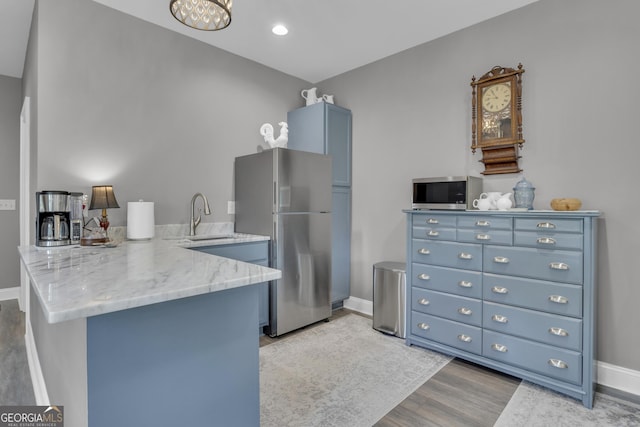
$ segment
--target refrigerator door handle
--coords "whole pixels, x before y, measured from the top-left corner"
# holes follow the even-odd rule
[[[273,212],[277,212],[278,210],[277,192],[277,182],[275,181],[273,181],[273,199],[272,197],[273,203]],[[275,230],[275,224],[274,226],[274,232]]]

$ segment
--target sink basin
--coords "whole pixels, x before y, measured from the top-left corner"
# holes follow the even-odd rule
[[[206,235],[185,236],[185,239],[193,241],[206,240],[222,239],[229,238],[233,238],[235,234],[210,234],[208,235],[204,234]]]

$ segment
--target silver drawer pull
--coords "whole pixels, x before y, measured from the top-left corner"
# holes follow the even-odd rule
[[[468,343],[472,341],[472,337],[464,334],[461,334],[456,337],[460,340],[460,341]]]
[[[457,310],[459,314],[465,315],[467,316],[471,316],[473,312],[472,311],[471,309],[464,307],[462,307]]]
[[[479,220],[477,221],[476,221],[475,225],[478,226],[482,227],[486,227],[490,226],[490,222],[486,220]]]
[[[494,262],[499,263],[505,264],[509,263],[509,258],[500,256],[497,256],[493,258]]]
[[[504,287],[496,286],[494,286],[491,288],[492,292],[499,294],[506,294],[508,293],[508,289]]]
[[[496,314],[492,316],[492,320],[497,322],[500,323],[508,323],[508,318],[505,316],[497,314]]]
[[[559,262],[553,262],[549,264],[549,266],[551,269],[562,270],[569,270],[569,265],[565,263]]]
[[[556,228],[555,224],[547,222],[543,222],[545,223],[539,223],[537,224],[537,228],[551,229],[555,229]]]
[[[506,353],[508,350],[507,346],[499,344],[495,344],[495,343],[491,345],[491,347],[492,349],[499,352]]]
[[[537,239],[537,243],[540,244],[542,244],[555,245],[556,243],[555,239],[547,237],[541,237]]]
[[[423,280],[430,280],[430,276],[429,275],[425,273],[422,273],[418,275],[418,279]]]
[[[490,235],[486,234],[477,234],[476,237],[477,240],[491,240]]]
[[[461,259],[467,260],[471,260],[473,258],[472,254],[462,252],[460,253],[459,253],[458,257]]]
[[[556,368],[562,369],[566,369],[568,368],[568,364],[565,362],[561,360],[557,359],[549,359],[548,362],[548,364]]]
[[[434,237],[439,236],[439,232],[437,231],[431,230],[426,234],[429,236],[430,236]]]
[[[430,254],[430,250],[425,248],[422,248],[418,250],[418,253],[422,255],[428,255]]]
[[[430,302],[429,300],[425,298],[422,298],[418,300],[418,302],[420,305],[424,305],[425,306],[430,304]]]
[[[423,330],[427,330],[431,328],[430,327],[428,324],[424,323],[420,323],[416,326],[419,326],[417,327]]]
[[[549,301],[560,304],[566,304],[569,302],[568,298],[563,296],[557,295],[551,295],[548,297]]]
[[[552,327],[548,330],[550,334],[558,336],[565,337],[569,335],[569,333],[565,330],[561,328],[557,327]]]
[[[431,224],[439,224],[439,221],[437,219],[433,218],[430,218],[426,220],[426,223]]]
[[[464,281],[461,281],[457,284],[461,287],[468,288],[471,288],[473,286],[472,282],[466,281],[462,280]]]

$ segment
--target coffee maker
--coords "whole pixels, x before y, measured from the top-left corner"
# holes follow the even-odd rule
[[[69,245],[71,244],[70,235],[70,193],[65,191],[43,191],[36,193],[36,210],[37,214],[36,223],[36,237],[35,242],[37,246],[51,247]]]

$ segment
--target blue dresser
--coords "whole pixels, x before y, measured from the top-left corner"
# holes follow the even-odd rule
[[[407,215],[407,345],[416,345],[450,354],[542,385],[580,400],[588,408],[592,408],[595,385],[595,301],[597,212],[511,211],[460,212],[438,211],[405,211]]]

